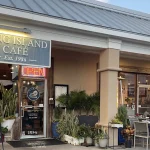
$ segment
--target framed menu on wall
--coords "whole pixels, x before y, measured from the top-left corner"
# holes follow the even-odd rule
[[[55,107],[59,105],[60,107],[64,107],[65,106],[61,106],[59,102],[58,103],[57,99],[60,95],[65,94],[67,95],[69,91],[69,86],[68,85],[60,84],[54,84],[54,97],[55,103]]]
[[[139,91],[139,97],[147,97],[147,88],[140,88]]]
[[[135,97],[135,85],[133,84],[129,85],[128,86],[128,97]]]

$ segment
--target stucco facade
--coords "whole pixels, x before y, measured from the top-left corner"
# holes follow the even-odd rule
[[[83,6],[92,9],[99,9],[108,13],[110,21],[105,18],[105,22],[101,22],[101,16],[99,20],[91,13],[86,16],[86,13],[82,13],[82,17],[86,22],[79,22],[80,18],[77,15],[73,17],[79,20],[74,20],[64,19],[62,16],[58,17],[47,14],[41,14],[42,10],[38,5],[37,10],[26,11],[26,3],[25,5],[25,9],[7,6],[1,5],[0,8],[0,13],[1,25],[5,25],[9,26],[11,30],[4,27],[0,29],[0,33],[40,39],[50,41],[51,45],[50,49],[53,61],[53,67],[47,68],[45,83],[46,83],[44,88],[46,92],[44,97],[45,101],[45,105],[43,108],[45,111],[44,137],[51,137],[51,131],[52,113],[54,106],[54,84],[64,84],[69,86],[69,91],[76,90],[85,90],[87,94],[91,94],[99,90],[98,85],[100,85],[100,123],[107,126],[116,114],[118,105],[117,106],[118,73],[122,71],[127,71],[129,68],[135,70],[141,70],[142,67],[145,73],[150,74],[150,36],[146,34],[146,28],[144,28],[144,32],[140,33],[139,24],[141,28],[143,26],[143,22],[148,21],[146,23],[150,21],[150,16],[130,11],[123,11],[121,9],[105,6],[105,4],[94,5],[94,6],[87,2],[80,0],[81,2],[73,0],[67,0],[66,2],[78,4],[81,8]],[[117,23],[113,20],[110,13],[117,15],[115,19],[119,18],[128,17],[124,22]],[[21,29],[28,28],[31,32],[28,34],[18,32],[13,30],[13,27]],[[65,6],[61,9],[56,9],[56,15],[58,11],[61,11],[57,14],[70,15],[69,13],[66,14]],[[88,23],[88,18],[90,22],[100,21],[99,24],[95,25]],[[131,26],[127,24],[123,27],[124,23],[128,23],[134,19]],[[17,106],[20,108],[19,117],[21,114],[22,105]],[[100,73],[100,80],[96,77]],[[126,88],[128,88],[128,82],[126,82]],[[59,2],[64,2],[63,0],[59,0]],[[123,68],[122,66],[126,67],[128,69]],[[112,26],[105,26],[107,25],[114,25]],[[149,32],[149,25],[147,29]],[[134,23],[134,21],[139,23]]]
[[[64,84],[69,85],[69,91],[78,90],[85,90],[87,94],[91,94],[96,92],[98,90],[97,87],[97,64],[99,60],[99,55],[95,54],[85,53],[70,51],[54,49],[52,49],[52,56],[54,59],[54,84]]]

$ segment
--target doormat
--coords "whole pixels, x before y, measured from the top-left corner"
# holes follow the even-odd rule
[[[47,146],[54,145],[58,145],[65,144],[65,143],[56,139],[30,139],[26,140],[14,141],[7,141],[7,143],[11,145],[11,146],[15,148],[24,147],[40,148],[43,148]]]

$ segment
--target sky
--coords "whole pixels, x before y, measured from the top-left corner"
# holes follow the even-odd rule
[[[96,1],[100,1],[115,5],[131,9],[143,12],[148,13],[150,14],[150,0],[98,0]]]

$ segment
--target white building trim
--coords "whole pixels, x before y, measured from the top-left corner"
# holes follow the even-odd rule
[[[121,50],[123,52],[128,52],[141,54],[150,55],[150,37],[117,31],[110,30],[98,27],[82,24],[60,19],[52,18],[51,18],[47,16],[42,16],[38,14],[34,14],[27,12],[0,7],[1,23],[2,24],[6,25],[10,25],[20,27],[26,27],[30,29],[32,33],[31,36],[34,38],[63,42],[68,43],[75,44],[83,46],[87,46],[91,47],[91,52],[94,51],[94,47],[96,48],[97,52],[103,49],[110,48]],[[4,18],[4,15],[8,15],[6,16]],[[85,53],[86,49],[84,49]],[[88,50],[89,51],[90,47]]]
[[[0,14],[3,15],[9,15],[7,16],[17,17],[25,19],[29,19],[29,20],[41,22],[47,24],[47,23],[49,24],[58,25],[63,27],[67,27],[69,28],[81,30],[91,32],[107,35],[111,36],[124,38],[129,39],[137,40],[145,42],[150,42],[150,37],[142,35],[132,34],[134,33],[129,33],[121,31],[117,31],[115,30],[109,29],[93,26],[88,25],[79,23],[73,22],[66,20],[59,19],[55,18],[52,18],[48,16],[44,16],[37,14],[32,14],[31,12],[27,12],[19,10],[15,10],[13,9],[0,7]]]

